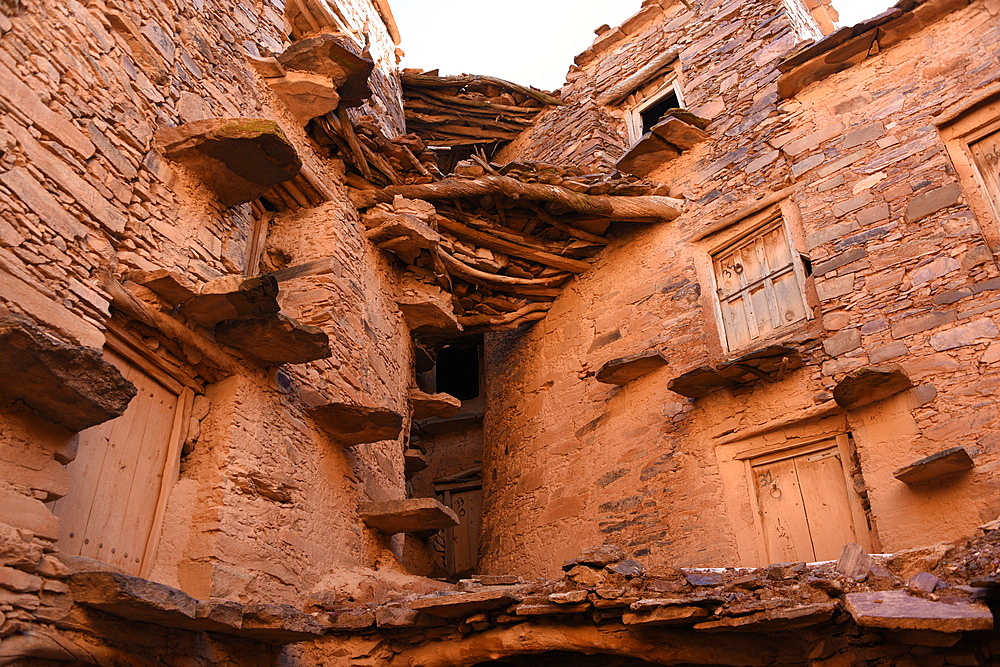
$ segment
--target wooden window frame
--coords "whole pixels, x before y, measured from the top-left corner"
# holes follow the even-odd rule
[[[645,133],[643,129],[642,112],[658,103],[665,97],[672,93],[676,96],[679,107],[684,108],[684,99],[677,74],[670,74],[664,82],[652,92],[646,95],[626,113],[626,125],[628,133],[629,144],[633,145],[642,139]]]
[[[810,283],[789,220],[798,221],[798,209],[787,199],[750,214],[726,228],[718,230],[714,243],[707,248],[712,304],[723,349],[732,354],[749,349],[798,329],[815,317],[810,297]],[[731,343],[732,333],[727,325],[722,306],[723,299],[716,275],[716,263],[720,256],[752,242],[756,238],[778,227],[782,227],[791,258],[791,267],[785,266],[769,272],[759,280],[726,297],[731,299],[737,295],[749,293],[751,288],[760,284],[771,284],[768,301],[772,306],[777,303],[773,295],[773,278],[785,275],[790,271],[795,275],[805,317],[774,328],[765,335],[755,332],[757,321],[753,319],[754,329],[748,332],[749,342],[741,346]]]
[[[1000,131],[1000,91],[992,91],[984,97],[969,102],[964,100],[959,107],[944,111],[938,119],[939,130],[970,207],[976,216],[988,244],[995,254],[1000,254],[1000,192],[992,193],[979,169],[972,151],[972,145],[985,138]]]

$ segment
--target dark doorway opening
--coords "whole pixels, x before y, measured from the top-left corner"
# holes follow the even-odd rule
[[[480,379],[479,344],[470,345],[449,345],[439,350],[435,374],[436,391],[449,394],[463,401],[476,398],[480,395]]]

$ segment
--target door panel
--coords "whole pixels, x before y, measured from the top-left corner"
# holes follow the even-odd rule
[[[153,525],[178,405],[178,396],[147,375],[126,359],[110,350],[105,350],[105,358],[116,366],[137,387],[137,394],[121,417],[81,432],[77,458],[67,467],[70,474],[70,492],[52,506],[60,519],[60,547],[63,552],[100,560],[137,574],[141,570],[147,544]]]
[[[815,560],[800,488],[793,461],[787,459],[777,462],[753,466],[754,478],[756,482],[758,504],[768,556],[771,562],[800,561],[810,561]]]
[[[460,491],[454,491],[450,493],[449,503],[451,507],[459,517],[460,525],[447,531],[446,537],[450,542],[450,547],[447,551],[451,562],[448,563],[450,573],[475,571],[478,564],[479,532],[481,509],[481,488]]]
[[[808,523],[811,529],[812,544],[816,559],[821,560],[837,559],[844,545],[857,541],[852,520],[843,469],[838,448],[834,447],[820,452],[796,457],[794,461],[803,497]]]

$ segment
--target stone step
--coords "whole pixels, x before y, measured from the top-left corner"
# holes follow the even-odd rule
[[[631,355],[611,360],[605,363],[597,373],[596,378],[599,382],[617,385],[624,385],[647,374],[667,365],[668,360],[664,353],[658,350],[648,350]]]
[[[310,407],[305,410],[318,426],[340,444],[344,446],[350,446],[397,439],[402,431],[403,419],[401,414],[389,409],[350,403],[332,402]]]
[[[268,317],[247,317],[221,322],[215,327],[215,334],[218,342],[241,350],[258,359],[273,363],[299,364],[326,358],[332,356],[329,339],[326,333],[316,327],[304,325],[290,317],[279,313]]]
[[[938,479],[942,477],[966,471],[974,467],[975,463],[964,447],[958,446],[943,450],[932,455],[918,460],[893,472],[894,477],[907,484],[915,484]]]

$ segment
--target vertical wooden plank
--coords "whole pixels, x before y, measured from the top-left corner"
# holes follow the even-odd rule
[[[757,498],[764,540],[770,562],[801,561],[811,561],[815,559],[801,491],[793,462],[787,458],[780,461],[752,466],[755,481]]]
[[[817,560],[837,559],[844,545],[858,541],[854,528],[840,454],[835,442],[831,441],[830,447],[821,451],[799,456],[793,459],[802,491],[807,519],[811,532],[813,549]]]
[[[162,532],[162,524],[170,491],[179,474],[181,450],[187,437],[194,397],[194,392],[186,386],[177,401],[178,408],[174,412],[174,418],[162,470],[155,509],[152,517],[151,526],[141,562],[140,575],[145,577],[153,567],[160,536]]]

